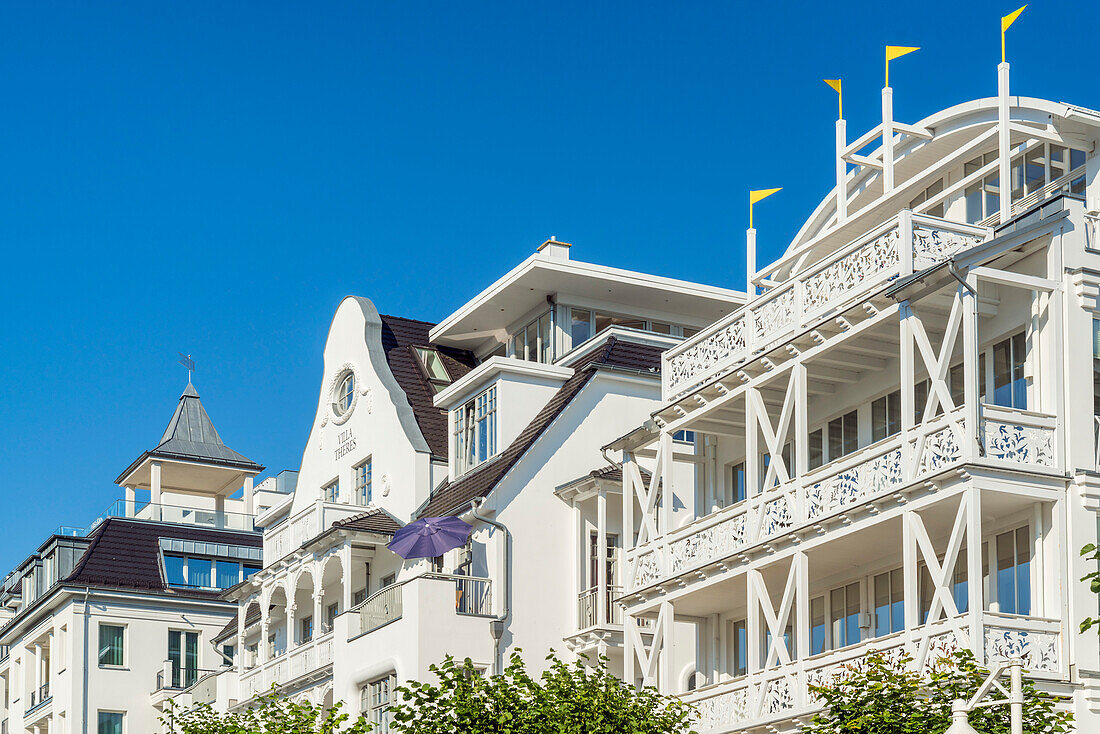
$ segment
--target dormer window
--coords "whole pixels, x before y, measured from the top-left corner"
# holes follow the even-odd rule
[[[492,387],[458,408],[454,411],[455,457],[455,472],[456,476],[473,468],[495,455],[497,446],[496,431],[496,388]]]
[[[415,347],[414,349],[424,372],[434,393],[438,393],[451,383],[451,379],[439,354],[436,350],[422,347]]]

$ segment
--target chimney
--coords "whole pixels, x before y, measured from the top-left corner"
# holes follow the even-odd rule
[[[551,235],[550,238],[537,247],[537,253],[543,253],[543,256],[550,260],[565,261],[569,261],[569,253],[570,243],[563,242],[556,240],[555,235]]]

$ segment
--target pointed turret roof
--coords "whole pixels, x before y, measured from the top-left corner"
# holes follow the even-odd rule
[[[225,445],[218,434],[195,388],[189,381],[179,400],[175,411],[158,445],[149,453],[171,458],[243,465],[259,468],[257,464]]]
[[[189,381],[180,398],[173,415],[156,447],[143,453],[119,476],[118,483],[149,458],[158,458],[234,468],[251,474],[261,472],[265,468],[225,445],[213,424],[195,388]]]

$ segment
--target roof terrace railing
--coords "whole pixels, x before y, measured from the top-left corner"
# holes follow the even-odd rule
[[[666,401],[689,392],[719,374],[782,342],[800,330],[819,322],[894,280],[928,268],[981,243],[991,235],[990,229],[903,210],[891,219],[866,233],[830,256],[755,298],[741,308],[664,353],[662,357],[663,396]]]
[[[129,518],[218,529],[253,531],[255,527],[253,515],[242,513],[131,500],[120,499],[113,503],[85,528],[74,526],[58,526],[53,534],[70,537],[86,537],[108,518]]]

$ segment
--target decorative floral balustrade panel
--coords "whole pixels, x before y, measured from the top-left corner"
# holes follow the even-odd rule
[[[862,284],[883,273],[887,273],[897,268],[900,263],[900,233],[896,224],[892,229],[878,236],[868,243],[841,257],[836,261],[808,276],[804,282],[803,313],[808,314],[820,311],[841,301]]]
[[[1006,627],[987,626],[984,633],[984,647],[987,666],[1016,658],[1022,659],[1024,669],[1029,672],[1056,673],[1060,672],[1059,651],[1059,635],[1055,628],[1048,631],[1014,629]]]
[[[831,513],[844,507],[861,502],[865,499],[885,492],[904,483],[905,477],[901,449],[897,448],[843,472],[840,472],[807,488],[807,515],[809,519],[814,519]]]
[[[675,574],[695,565],[720,558],[746,543],[746,514],[738,514],[670,544],[670,572]]]
[[[1046,467],[1056,466],[1054,447],[1054,427],[1028,425],[999,419],[987,418],[982,423],[983,441],[987,458],[1015,463]]]
[[[670,390],[678,390],[680,386],[696,381],[706,372],[723,364],[730,364],[747,354],[747,333],[744,315],[739,315],[733,321],[709,335],[704,334],[699,341],[674,358],[668,361],[666,373]]]

